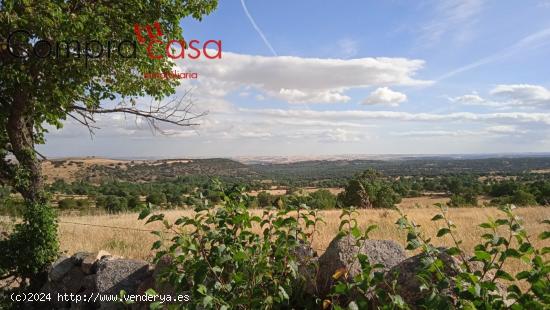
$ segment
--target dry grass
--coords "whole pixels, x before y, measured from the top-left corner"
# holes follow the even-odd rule
[[[79,251],[96,251],[102,249],[121,256],[148,260],[152,258],[151,245],[156,239],[149,232],[124,229],[117,229],[70,224],[65,222],[71,222],[132,228],[141,230],[146,229],[158,229],[159,225],[151,224],[144,227],[144,222],[137,220],[137,214],[124,214],[120,215],[70,216],[62,216],[59,230],[62,250],[70,254]],[[457,208],[449,210],[449,216],[458,227],[459,236],[463,241],[465,249],[471,249],[479,242],[483,231],[478,224],[490,217],[496,218],[502,214],[496,208]],[[361,210],[358,219],[359,225],[363,228],[375,223],[379,228],[371,233],[371,239],[391,239],[405,245],[405,234],[394,224],[399,216],[398,212],[393,210]],[[538,247],[542,246],[542,242],[534,237],[541,233],[545,228],[541,221],[550,218],[550,208],[538,207],[529,207],[516,209],[515,213],[523,219],[525,226],[533,241]],[[338,231],[340,210],[331,210],[321,212],[326,223],[319,227],[320,233],[315,236],[313,242],[314,248],[321,252],[326,248]],[[434,236],[439,228],[437,223],[431,222],[431,218],[439,211],[433,207],[403,209],[405,213],[416,223],[420,225],[427,236]],[[179,216],[192,214],[187,209],[177,211],[166,211],[165,215],[169,221],[175,221]],[[434,238],[435,245],[451,246],[450,239],[446,238]],[[517,262],[508,266],[509,271],[515,272],[522,269],[521,263]]]

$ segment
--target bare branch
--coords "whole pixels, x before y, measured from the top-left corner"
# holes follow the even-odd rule
[[[129,103],[123,101],[119,106],[109,109],[98,107],[89,107],[81,105],[74,105],[70,107],[68,115],[87,128],[93,136],[93,130],[99,128],[91,125],[95,123],[94,115],[101,114],[121,113],[125,115],[134,115],[136,118],[141,117],[146,120],[151,130],[163,133],[157,123],[165,123],[183,127],[200,125],[193,121],[199,118],[205,116],[207,112],[196,113],[191,110],[194,105],[194,101],[189,96],[191,90],[187,90],[182,96],[165,101],[152,101],[146,109],[138,108],[133,100]]]

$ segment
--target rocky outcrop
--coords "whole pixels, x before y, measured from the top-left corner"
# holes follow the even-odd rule
[[[317,288],[320,296],[324,296],[329,292],[332,285],[337,281],[333,276],[338,270],[342,275],[339,280],[350,280],[361,272],[361,267],[356,255],[361,254],[366,255],[372,265],[377,264],[381,264],[387,269],[391,268],[398,264],[406,258],[405,252],[401,245],[391,240],[366,240],[358,241],[350,235],[333,239],[324,253],[320,256],[318,261],[319,271],[317,278]]]
[[[146,261],[127,259],[113,256],[105,251],[100,251],[95,253],[79,252],[70,257],[62,256],[51,266],[48,276],[48,282],[41,288],[41,293],[48,293],[52,300],[48,303],[35,303],[26,306],[30,309],[118,309],[120,304],[112,302],[102,302],[98,300],[90,301],[83,301],[93,295],[118,295],[123,290],[129,294],[138,294],[138,288],[146,283],[152,284],[147,288],[152,288],[154,284],[152,267]],[[70,295],[79,296],[81,302],[70,301]]]
[[[425,290],[421,290],[422,283],[418,277],[419,273],[423,271],[426,265],[425,261],[428,257],[424,252],[404,260],[400,263],[392,267],[386,274],[385,278],[388,288],[393,287],[393,282],[396,282],[395,289],[396,289],[396,293],[402,297],[404,301],[410,305],[415,305],[422,299],[426,297],[429,292]],[[458,262],[451,256],[442,251],[437,257],[443,262],[443,267],[439,270],[448,277],[454,277],[458,274],[459,266]],[[449,288],[444,294],[453,294]]]

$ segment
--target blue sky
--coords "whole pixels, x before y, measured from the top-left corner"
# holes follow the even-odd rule
[[[192,87],[196,110],[209,112],[198,127],[190,128],[166,128],[167,135],[153,134],[142,121],[115,116],[97,120],[101,128],[91,140],[85,130],[68,122],[64,130],[51,132],[43,151],[50,156],[167,157],[281,155],[494,153],[550,151],[550,60],[550,0],[513,1],[471,0],[410,1],[406,0],[369,1],[362,0],[338,1],[244,1],[249,17],[241,0],[224,0],[214,13],[199,22],[187,19],[181,22],[186,39],[218,39],[223,41],[223,60],[185,61],[177,62],[178,70],[199,72],[199,79],[193,82],[183,81],[178,94]]]

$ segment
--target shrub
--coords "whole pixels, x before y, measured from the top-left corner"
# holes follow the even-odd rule
[[[75,199],[71,198],[65,198],[58,201],[58,207],[63,210],[72,209],[76,209],[77,207],[77,202]]]
[[[473,206],[477,206],[477,196],[474,192],[470,191],[466,191],[465,193],[459,194],[453,194],[450,199],[448,203],[448,205],[452,207]]]
[[[311,238],[319,219],[316,212],[292,207],[281,210],[269,209],[264,211],[261,216],[252,215],[247,207],[247,202],[252,198],[242,194],[242,188],[226,190],[219,187],[216,194],[223,199],[217,208],[211,208],[207,199],[195,206],[196,215],[189,217],[185,216],[180,218],[173,224],[166,222],[163,214],[149,215],[147,209],[141,214],[140,218],[148,217],[147,222],[163,221],[167,230],[185,231],[167,242],[162,239],[154,243],[153,249],[158,251],[156,261],[167,255],[173,258],[174,264],[161,274],[161,279],[170,283],[176,290],[190,292],[192,298],[184,307],[191,309],[259,309],[289,307],[291,303],[291,297],[299,293],[294,289],[300,280],[298,273],[297,248],[303,241]],[[258,225],[263,231],[259,234],[252,231],[252,225]]]
[[[206,199],[195,200],[195,215],[181,217],[172,224],[166,221],[163,214],[150,214],[150,209],[145,209],[140,215],[140,219],[147,218],[147,223],[158,221],[164,224],[165,229],[178,233],[168,240],[162,238],[154,243],[152,248],[157,251],[155,261],[167,256],[171,258],[172,264],[161,272],[158,280],[169,283],[176,291],[190,292],[191,300],[181,305],[175,305],[176,309],[284,309],[288,308],[379,309],[548,309],[550,305],[550,263],[547,259],[550,247],[535,248],[520,219],[513,214],[513,206],[502,207],[504,217],[479,224],[486,232],[481,237],[482,242],[471,249],[464,249],[454,224],[448,217],[446,208],[438,204],[441,211],[432,218],[433,223],[442,223],[436,237],[451,240],[450,248],[439,248],[432,244],[432,239],[424,235],[419,226],[402,213],[396,225],[406,232],[406,250],[421,252],[416,277],[420,282],[421,295],[416,296],[413,304],[409,296],[401,295],[401,287],[391,271],[384,270],[382,265],[371,265],[367,256],[359,254],[357,258],[361,266],[361,274],[350,280],[342,281],[347,271],[338,269],[333,277],[337,282],[328,296],[313,296],[303,293],[304,280],[298,272],[305,266],[310,277],[318,270],[315,264],[301,262],[297,254],[300,247],[309,244],[321,220],[316,211],[303,206],[286,206],[282,209],[265,209],[260,217],[252,214],[246,206],[252,198],[243,194],[241,188],[226,190],[218,186],[217,195],[223,199],[214,209]],[[353,208],[344,208],[340,217],[340,235],[350,235],[360,244],[376,226],[360,228],[355,217],[358,213]],[[525,269],[513,275],[503,268],[512,259],[524,261]],[[545,231],[537,237],[543,240],[550,238],[550,231]],[[517,285],[520,280],[528,284],[523,290]],[[154,232],[158,237],[167,236],[161,232]],[[252,226],[260,227],[260,233],[256,233]],[[158,304],[151,308],[158,309],[163,306]],[[543,223],[550,224],[548,219]]]
[[[258,205],[263,208],[273,206],[274,201],[275,197],[267,192],[266,191],[262,191],[258,193],[257,197]]]
[[[472,257],[466,256],[466,250],[461,247],[461,241],[456,233],[456,227],[448,217],[444,208],[439,204],[442,212],[433,217],[431,221],[444,223],[437,233],[437,237],[449,236],[454,246],[447,248],[438,248],[431,243],[431,239],[423,235],[418,226],[403,214],[396,224],[407,232],[407,250],[421,250],[422,254],[421,264],[416,277],[422,281],[421,289],[425,294],[413,304],[407,304],[406,299],[398,294],[398,283],[385,280],[391,278],[381,270],[381,266],[372,266],[365,255],[358,256],[363,272],[350,283],[341,282],[334,286],[331,298],[324,301],[325,305],[334,305],[334,309],[351,308],[407,309],[411,308],[428,309],[547,309],[550,305],[550,262],[543,258],[550,252],[550,248],[535,249],[528,234],[522,226],[519,218],[514,215],[510,206],[502,208],[505,217],[487,222],[478,225],[487,231],[482,237],[483,242],[474,247]],[[507,272],[503,266],[511,259],[522,260],[526,265],[525,269],[514,275]],[[445,254],[459,264],[450,265],[444,261]],[[543,240],[550,238],[550,230],[537,236]],[[364,234],[360,231],[355,234],[359,239],[368,237],[368,229]],[[519,281],[526,281],[528,287],[523,290],[517,285]],[[351,228],[352,232],[357,229],[356,225]],[[550,224],[550,220],[544,220],[545,223]]]
[[[160,205],[166,203],[166,196],[164,193],[160,192],[152,192],[146,196],[146,202],[155,205]]]
[[[96,205],[105,209],[111,213],[116,213],[126,211],[128,208],[128,204],[126,198],[113,195],[102,195],[97,197]]]
[[[336,196],[329,191],[325,189],[320,189],[310,194],[307,200],[307,205],[313,208],[318,209],[332,209],[336,207]]]

